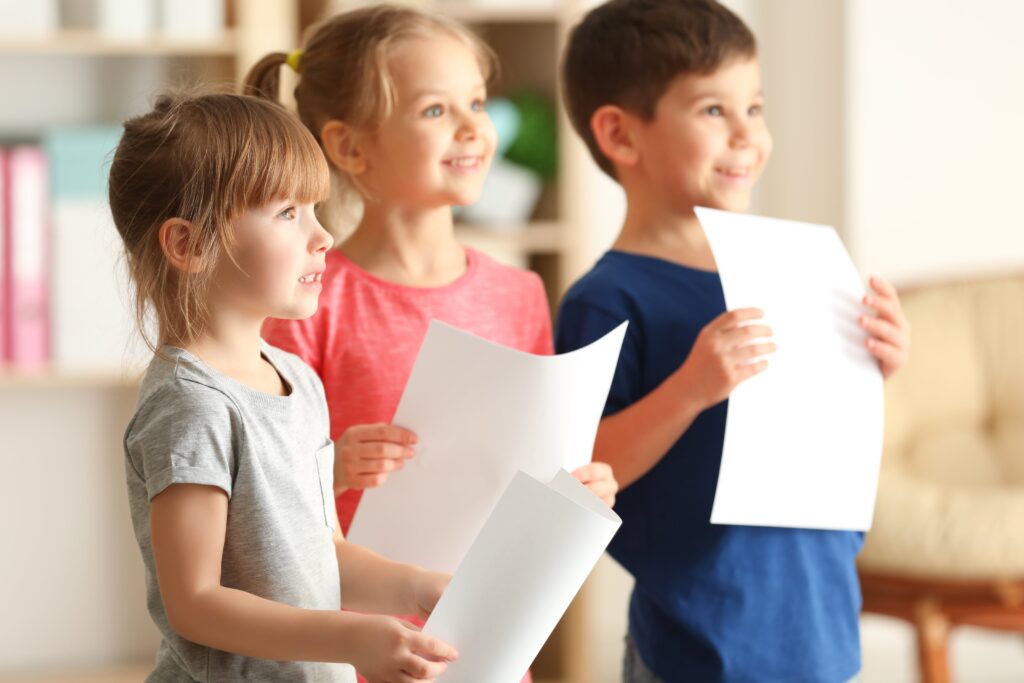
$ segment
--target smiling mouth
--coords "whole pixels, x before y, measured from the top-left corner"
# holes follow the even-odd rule
[[[305,284],[310,284],[317,283],[321,282],[322,276],[322,272],[318,272],[305,275],[299,278],[299,282]]]
[[[463,170],[474,170],[480,167],[483,162],[483,156],[464,156],[451,159],[443,160],[441,164]]]
[[[747,179],[750,175],[750,167],[715,167],[713,171],[730,179]]]

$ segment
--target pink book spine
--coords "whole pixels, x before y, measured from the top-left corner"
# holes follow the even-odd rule
[[[6,150],[0,148],[0,368],[7,366],[10,361],[10,333],[11,329],[10,282],[10,242],[11,238],[10,229],[10,197],[11,191],[8,155]]]
[[[9,353],[12,365],[20,369],[39,369],[49,362],[50,325],[49,314],[49,253],[48,176],[46,158],[41,148],[23,146],[9,150],[10,192],[9,252],[10,267],[10,309],[11,321]]]

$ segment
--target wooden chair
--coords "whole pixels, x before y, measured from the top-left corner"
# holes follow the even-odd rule
[[[908,620],[916,629],[921,675],[926,683],[951,682],[948,647],[950,631],[959,624],[1024,632],[1024,276],[926,286],[903,294],[903,303],[912,327],[913,342],[908,367],[890,381],[886,389],[886,438],[874,523],[859,562],[865,610]]]

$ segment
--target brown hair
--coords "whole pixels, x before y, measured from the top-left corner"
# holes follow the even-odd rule
[[[446,35],[462,42],[474,53],[486,82],[492,78],[497,68],[496,58],[490,48],[466,27],[451,18],[413,8],[382,4],[342,13],[325,19],[310,30],[298,64],[299,82],[294,93],[300,118],[319,143],[321,128],[330,120],[341,120],[359,134],[372,134],[393,110],[395,94],[388,67],[391,51],[398,42],[412,38]],[[275,100],[279,97],[279,69],[289,58],[284,52],[268,54],[252,67],[245,79],[243,92]],[[356,182],[338,169],[331,168],[336,194],[359,188]],[[339,228],[326,218],[323,223],[333,232]]]
[[[327,164],[311,135],[292,114],[274,103],[232,94],[160,95],[152,112],[127,120],[110,169],[108,191],[114,223],[123,240],[129,273],[133,282],[136,321],[145,342],[154,351],[162,343],[188,344],[203,332],[210,316],[205,300],[214,267],[222,256],[231,257],[232,221],[245,211],[285,197],[309,204],[326,198],[329,185]],[[160,226],[174,217],[191,223],[188,263],[179,271],[167,261],[160,243]],[[157,341],[145,329],[149,309],[158,323]]]
[[[610,0],[587,14],[571,33],[562,66],[563,97],[573,126],[583,139],[597,164],[614,179],[614,167],[598,146],[591,128],[591,119],[595,111],[604,105],[616,105],[649,121],[653,119],[657,103],[675,78],[686,73],[709,74],[733,58],[756,56],[756,41],[752,33],[739,17],[714,0]]]

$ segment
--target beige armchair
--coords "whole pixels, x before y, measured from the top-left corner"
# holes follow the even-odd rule
[[[886,439],[874,523],[859,561],[865,610],[904,618],[916,626],[922,678],[929,683],[950,681],[947,646],[950,629],[960,624],[1024,631],[1024,276],[931,286],[904,293],[901,299],[912,326],[913,342],[909,365],[889,382],[886,392]]]

